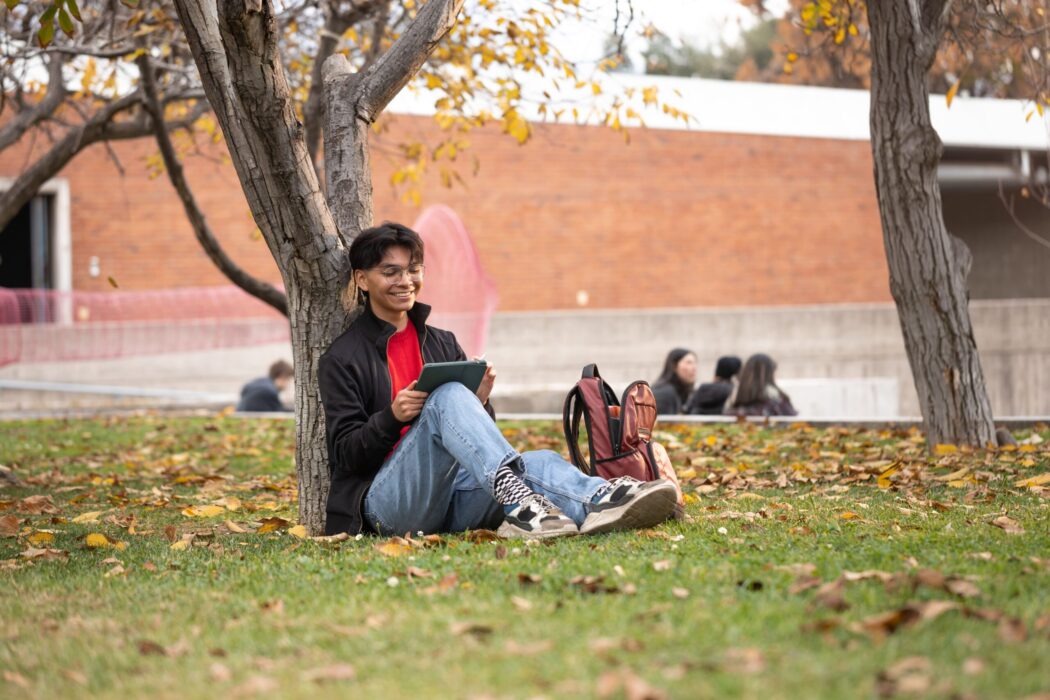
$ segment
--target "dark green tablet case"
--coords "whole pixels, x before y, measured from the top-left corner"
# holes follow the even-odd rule
[[[488,362],[482,361],[462,361],[425,364],[416,385],[414,390],[430,393],[443,384],[450,382],[458,382],[464,384],[471,392],[476,392],[485,374]]]

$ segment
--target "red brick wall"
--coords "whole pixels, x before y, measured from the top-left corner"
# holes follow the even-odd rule
[[[466,188],[444,189],[432,178],[423,189],[423,204],[444,203],[456,209],[472,234],[486,268],[500,290],[500,310],[576,308],[577,291],[587,291],[591,308],[762,305],[879,301],[890,300],[868,143],[798,138],[632,129],[630,146],[612,131],[590,127],[536,125],[533,141],[522,147],[492,128],[471,133],[472,148],[461,159]],[[199,249],[166,176],[148,180],[144,161],[156,148],[150,140],[114,145],[126,173],[122,178],[102,147],[95,146],[79,156],[62,174],[71,183],[74,287],[85,290],[109,289],[106,277],[112,275],[124,289],[224,284],[224,280]],[[205,214],[232,257],[249,270],[274,282],[280,279],[263,241],[253,236],[255,227],[231,165],[191,156],[186,169]],[[434,129],[428,118],[395,117],[374,155],[376,220],[414,221],[420,210],[399,202],[388,181],[395,164],[383,153],[402,138],[416,138]],[[0,175],[15,176],[25,157],[24,146],[0,154]],[[100,257],[101,277],[88,277],[89,257]],[[482,162],[478,177],[471,177],[471,154]]]

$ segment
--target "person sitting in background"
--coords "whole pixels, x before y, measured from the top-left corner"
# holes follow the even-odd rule
[[[735,394],[730,400],[725,412],[729,415],[746,416],[792,416],[797,415],[789,396],[776,385],[774,375],[777,364],[767,355],[759,353],[749,357],[740,373],[740,378]]]
[[[696,379],[697,369],[697,359],[695,353],[683,348],[676,348],[671,350],[667,356],[662,373],[653,384],[652,389],[656,400],[658,415],[678,414],[682,412],[682,407],[689,397]]]
[[[236,409],[240,412],[279,412],[292,410],[282,403],[279,394],[289,386],[294,377],[294,371],[292,365],[283,360],[278,360],[271,365],[267,377],[260,377],[249,382],[241,389],[241,397]]]
[[[733,379],[740,371],[742,364],[741,358],[734,356],[724,356],[719,358],[717,362],[713,381],[701,384],[686,403],[683,411],[688,414],[713,415],[721,415],[734,388]]]

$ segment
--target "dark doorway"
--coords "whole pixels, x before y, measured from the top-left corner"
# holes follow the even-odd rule
[[[31,289],[52,289],[52,244],[50,214],[50,197],[38,196],[25,206],[0,233],[0,287]]]

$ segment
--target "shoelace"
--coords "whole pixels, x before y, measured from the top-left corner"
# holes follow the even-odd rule
[[[640,483],[638,480],[628,476],[621,476],[608,481],[607,484],[603,485],[593,498],[593,502],[597,502],[606,496],[616,491],[616,489],[623,485],[631,486]]]
[[[539,511],[539,515],[542,516],[557,508],[551,501],[541,494],[533,493],[521,500],[519,507],[524,508],[531,507],[532,510]]]

